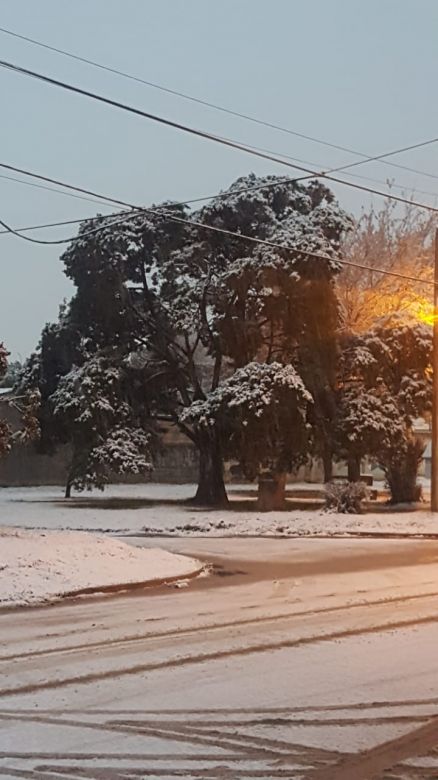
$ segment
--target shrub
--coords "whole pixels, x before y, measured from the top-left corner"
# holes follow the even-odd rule
[[[369,492],[366,485],[362,482],[328,483],[325,487],[325,507],[327,511],[342,513],[359,514],[363,512],[364,508],[364,502],[369,498]]]

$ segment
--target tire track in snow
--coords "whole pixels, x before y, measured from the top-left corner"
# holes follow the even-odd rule
[[[301,611],[283,612],[277,615],[264,616],[228,622],[199,625],[193,627],[170,629],[163,631],[151,632],[123,637],[73,645],[30,651],[23,653],[0,655],[0,662],[22,660],[53,655],[61,655],[84,650],[95,650],[108,647],[118,647],[122,648],[126,645],[149,640],[193,635],[202,632],[218,631],[227,628],[238,628],[252,625],[256,626],[285,621],[295,618],[314,616],[362,609],[372,606],[381,606],[398,604],[438,597],[438,591],[405,596],[384,598],[371,601],[366,601]]]
[[[40,691],[57,689],[74,685],[87,684],[150,672],[209,662],[234,657],[239,657],[285,649],[373,634],[400,629],[411,628],[415,626],[438,623],[438,616],[432,615],[427,617],[393,621],[371,626],[352,629],[345,629],[288,640],[249,645],[204,653],[176,657],[160,661],[138,664],[132,666],[115,668],[58,678],[32,683],[25,683],[0,690],[0,699],[12,696],[35,693]]]

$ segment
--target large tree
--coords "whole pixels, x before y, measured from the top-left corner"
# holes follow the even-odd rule
[[[212,361],[211,383],[196,382],[195,401],[216,389],[221,377],[253,361],[291,363],[296,366],[313,396],[313,420],[315,452],[322,455],[329,473],[332,456],[330,427],[334,404],[336,337],[339,315],[334,280],[340,269],[340,244],[344,234],[351,226],[351,221],[334,200],[332,193],[323,186],[313,183],[307,186],[281,182],[273,176],[258,181],[254,176],[238,181],[195,216],[196,222],[266,241],[262,245],[224,233],[194,228],[190,239],[176,255],[165,257],[160,269],[164,282],[160,296],[175,318],[176,327],[194,335],[194,344],[201,343]],[[205,470],[212,461],[210,454],[217,452],[216,463],[220,466],[222,457],[219,431],[211,427],[207,440],[202,430],[201,461]],[[202,501],[205,495],[202,485],[210,483],[210,475],[203,481],[202,472],[198,496]]]
[[[141,363],[149,378],[144,385],[144,403],[150,405],[150,391],[158,377],[162,390],[153,412],[174,422],[192,441],[200,453],[200,473],[196,501],[207,504],[225,503],[222,436],[217,425],[206,429],[180,414],[194,402],[205,400],[233,371],[252,362],[294,364],[312,394],[315,452],[322,455],[329,472],[333,447],[330,436],[335,376],[336,331],[339,317],[334,281],[341,268],[339,262],[342,237],[352,224],[326,187],[314,182],[306,186],[272,177],[259,178],[252,176],[240,179],[189,218],[184,207],[165,203],[152,213],[142,213],[123,223],[113,218],[98,217],[93,225],[81,226],[78,237],[62,256],[65,270],[77,288],[64,319],[73,348],[64,365],[51,374],[60,377],[74,365],[103,350],[117,348],[119,354]]]

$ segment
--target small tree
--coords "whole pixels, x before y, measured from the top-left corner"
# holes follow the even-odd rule
[[[0,342],[0,379],[3,379],[7,372],[8,366],[8,358],[9,354],[2,342]]]
[[[31,390],[19,395],[15,393],[5,399],[5,403],[15,408],[20,415],[21,425],[19,429],[14,431],[8,422],[0,417],[0,456],[7,454],[10,450],[13,443],[18,443],[25,444],[38,438],[40,431],[39,423],[37,417],[40,400],[40,393],[36,390]],[[8,353],[2,342],[0,344],[0,379],[6,375],[8,370]]]
[[[312,404],[312,398],[295,369],[290,365],[285,366],[278,363],[262,364],[253,362],[237,370],[203,401],[194,402],[182,415],[183,421],[197,424],[207,430],[214,426],[222,430],[222,444],[225,455],[238,461],[246,477],[250,479],[259,478],[259,505],[263,509],[278,509],[284,507],[285,493],[285,475],[301,466],[308,458],[310,427],[307,421],[309,408]],[[268,490],[260,491],[260,487],[268,480]]]
[[[16,390],[19,395],[36,390],[40,396],[40,403],[38,411],[38,419],[41,433],[36,445],[39,454],[53,455],[59,445],[65,444],[69,437],[69,431],[62,423],[61,418],[54,420],[51,397],[58,387],[61,380],[74,366],[79,367],[90,357],[92,352],[86,339],[81,333],[80,324],[72,315],[71,307],[64,303],[60,306],[58,322],[48,324],[44,327],[36,349],[25,363],[18,379]]]
[[[0,456],[6,454],[10,449],[12,436],[12,432],[10,427],[6,421],[0,418]],[[0,380],[6,375],[8,363],[7,359],[9,354],[1,341],[0,344]]]
[[[22,364],[18,361],[11,361],[13,362],[8,362],[6,371],[4,373],[0,378],[0,388],[12,388],[16,385],[19,380],[20,374],[22,370]]]
[[[381,462],[384,457],[389,457],[392,452],[401,452],[404,444],[405,426],[395,402],[389,394],[382,388],[367,389],[357,384],[339,393],[339,401],[336,431],[338,458],[347,462],[348,468],[348,477],[350,482],[357,482],[360,478],[360,464],[363,459],[371,455]]]
[[[393,316],[391,326],[379,326],[361,336],[351,337],[345,345],[341,361],[342,372],[338,395],[337,439],[339,457],[358,463],[367,455],[373,457],[384,471],[391,493],[391,500],[395,503],[417,501],[420,493],[416,480],[424,444],[415,437],[414,424],[415,419],[427,415],[431,407],[431,357],[432,341],[430,329],[423,325],[410,326],[396,321]]]
[[[72,446],[72,457],[66,485],[66,497],[70,496],[72,487],[81,490],[96,487],[101,490],[115,475],[142,474],[151,470],[152,431],[143,409],[137,407],[125,366],[120,365],[114,357],[95,356],[78,368],[74,368],[60,380],[58,388],[51,397],[54,419],[59,422],[67,433]]]

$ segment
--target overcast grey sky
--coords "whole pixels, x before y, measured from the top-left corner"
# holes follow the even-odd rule
[[[4,27],[173,88],[369,154],[376,154],[438,135],[438,46],[438,0],[220,0],[0,0],[0,26]],[[212,193],[251,171],[289,175],[292,171],[178,132],[0,69],[0,91],[2,103],[0,160],[143,205],[169,198],[182,200]],[[67,59],[0,33],[0,57],[163,115],[223,135],[310,161],[323,168],[353,160],[352,156],[234,118]],[[44,322],[55,319],[60,301],[72,293],[59,261],[60,247],[41,247],[1,234],[0,336],[15,356],[26,357],[36,344]],[[93,204],[0,179],[0,218],[15,227],[94,215],[96,208]],[[372,163],[356,171],[382,180],[393,177],[408,188],[433,193],[416,197],[434,204],[438,180]],[[399,162],[438,175],[438,144],[397,158]],[[370,201],[366,195],[337,185],[335,191],[342,205],[356,213]],[[38,231],[38,237],[56,238],[71,235],[71,229]]]

